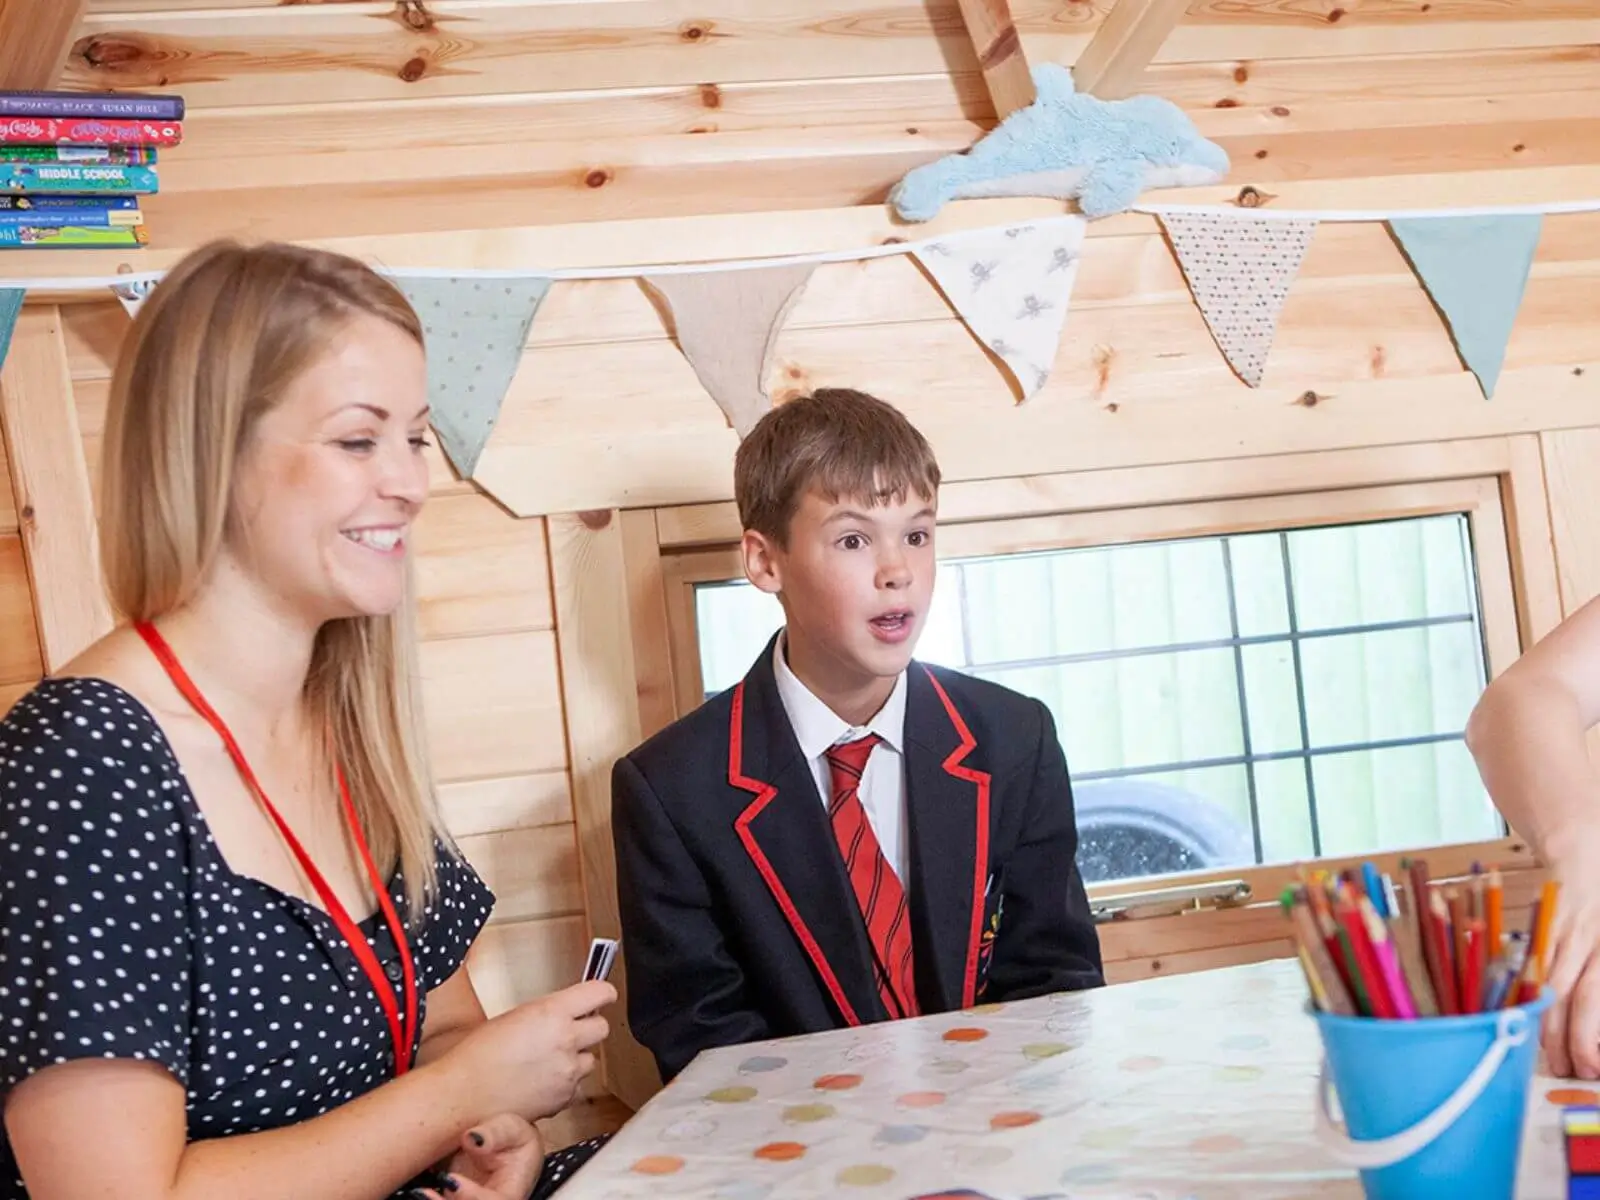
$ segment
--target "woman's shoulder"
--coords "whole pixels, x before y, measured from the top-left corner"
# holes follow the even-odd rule
[[[142,751],[154,755],[164,749],[160,728],[147,707],[123,687],[104,678],[72,675],[46,677],[18,699],[0,721],[0,756],[7,750],[51,745],[76,746],[85,743],[103,745],[106,750],[120,752],[117,757],[138,757]]]
[[[0,804],[15,798],[18,789],[49,790],[68,787],[80,795],[102,794],[111,789],[120,789],[123,781],[150,793],[169,790],[178,777],[177,763],[156,719],[139,699],[115,683],[99,677],[59,676],[46,678],[24,694],[0,720]]]

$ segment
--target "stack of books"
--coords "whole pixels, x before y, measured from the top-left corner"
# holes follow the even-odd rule
[[[0,91],[0,248],[140,248],[149,241],[139,197],[158,192],[156,162],[161,148],[177,145],[182,139],[183,98],[172,95],[38,91]]]

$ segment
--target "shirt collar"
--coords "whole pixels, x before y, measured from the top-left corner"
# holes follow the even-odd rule
[[[878,735],[891,751],[902,753],[906,707],[907,679],[905,671],[900,673],[886,702],[864,727],[853,727],[813,694],[790,669],[786,661],[784,636],[781,632],[774,645],[774,669],[778,692],[803,754],[808,761],[819,757],[830,747],[842,741],[854,740],[869,732]]]

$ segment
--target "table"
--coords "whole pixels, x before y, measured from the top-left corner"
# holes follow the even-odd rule
[[[1304,1007],[1307,989],[1296,960],[1281,960],[705,1052],[649,1103],[561,1191],[562,1200],[787,1200],[804,1196],[899,1200],[921,1197],[1153,1200],[1304,1200],[1361,1197],[1360,1185],[1313,1138],[1312,1104],[1321,1043]],[[1594,1092],[1540,1076],[1535,1082],[1524,1141],[1518,1200],[1566,1200],[1557,1102],[1594,1103]]]

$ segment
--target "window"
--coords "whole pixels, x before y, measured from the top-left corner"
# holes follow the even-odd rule
[[[940,575],[917,657],[990,678],[1044,701],[1055,719],[1073,777],[1081,840],[1079,864],[1090,884],[1192,872],[1228,873],[1252,866],[1497,839],[1506,834],[1461,740],[1465,721],[1494,666],[1515,657],[1517,642],[1504,525],[1494,481],[1462,481],[951,524],[939,530]],[[701,551],[665,557],[680,711],[737,681],[783,619],[776,601],[743,582],[731,550]]]

